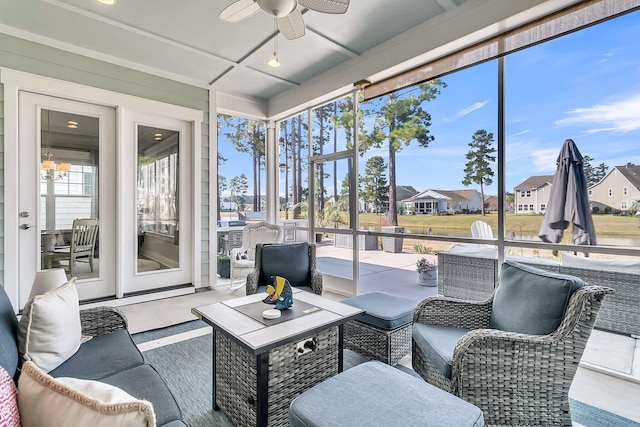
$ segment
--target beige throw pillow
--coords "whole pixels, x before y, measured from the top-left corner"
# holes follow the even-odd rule
[[[54,378],[43,372],[33,362],[26,362],[23,366],[18,385],[18,406],[23,427],[72,426],[111,427],[154,427],[156,423],[154,410],[151,403],[137,399],[117,387],[96,381],[67,378]]]
[[[77,351],[81,342],[81,327],[78,295],[75,284],[76,279],[74,278],[56,289],[34,297],[27,302],[19,323],[18,338],[19,350],[25,360],[31,360],[45,372],[49,372],[59,366]]]

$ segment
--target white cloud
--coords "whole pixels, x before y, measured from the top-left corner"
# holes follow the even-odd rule
[[[589,134],[604,132],[626,133],[633,131],[640,130],[640,120],[637,119],[640,115],[640,94],[635,94],[629,98],[608,104],[598,104],[591,107],[577,108],[567,112],[571,117],[556,121],[556,125],[561,126],[565,126],[586,124],[590,127],[583,132]]]
[[[514,137],[523,135],[531,132],[530,128],[525,130],[521,131],[514,134],[510,135],[510,137]]]
[[[557,158],[559,153],[559,149],[554,148],[554,149],[535,150],[530,153],[532,162],[534,166],[534,170],[537,172],[555,172]]]
[[[456,119],[458,119],[467,115],[474,111],[478,110],[484,107],[489,101],[490,100],[486,100],[484,101],[475,103],[472,105],[461,110],[456,113],[455,118]]]

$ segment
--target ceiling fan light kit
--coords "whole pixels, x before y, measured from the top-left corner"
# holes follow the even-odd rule
[[[233,23],[247,18],[260,10],[275,18],[278,29],[287,39],[292,40],[301,37],[305,34],[305,24],[301,13],[298,9],[298,4],[305,8],[322,13],[337,14],[341,14],[346,12],[348,8],[350,0],[238,0],[228,6],[219,14],[219,18],[227,22]]]

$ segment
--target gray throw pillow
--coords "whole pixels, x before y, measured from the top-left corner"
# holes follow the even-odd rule
[[[500,330],[537,335],[546,335],[557,329],[561,322],[570,297],[574,291],[585,285],[583,281],[577,277],[550,272],[511,261],[506,261],[502,266],[499,285],[494,294],[493,304],[489,327]]]

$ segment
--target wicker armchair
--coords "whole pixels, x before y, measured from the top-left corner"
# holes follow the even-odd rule
[[[435,325],[445,331],[459,328],[460,339],[452,342],[453,347],[449,376],[443,373],[442,365],[426,354],[414,330],[412,356],[413,368],[428,382],[457,396],[483,409],[486,425],[510,425],[571,426],[568,392],[605,295],[614,291],[606,287],[586,285],[578,279],[574,278],[583,285],[572,292],[556,329],[546,334],[528,334],[495,329],[489,329],[497,291],[487,301],[467,301],[441,296],[427,298],[419,303],[414,314],[414,324]],[[571,277],[544,272],[549,275],[567,278]]]
[[[256,244],[255,266],[252,272],[247,275],[246,290],[247,295],[254,294],[264,289],[269,283],[270,276],[279,275],[288,279],[293,287],[298,287],[322,295],[322,273],[316,269],[316,244],[304,243],[294,244]],[[263,262],[263,250],[267,247],[268,258],[276,262]]]

